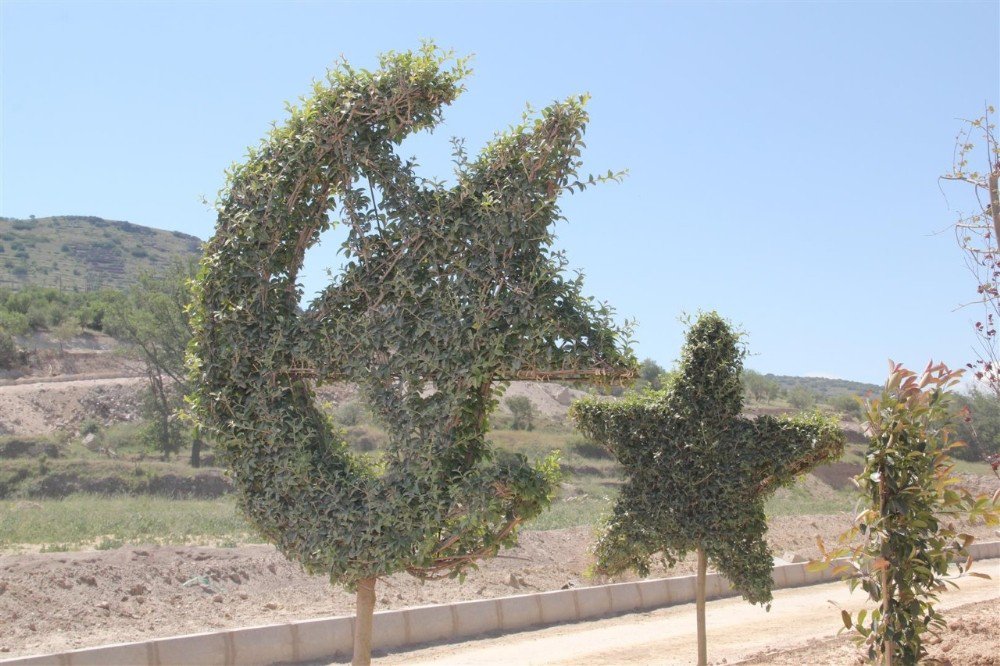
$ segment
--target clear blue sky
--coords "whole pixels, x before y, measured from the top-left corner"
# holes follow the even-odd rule
[[[407,143],[428,174],[448,175],[449,136],[464,136],[473,150],[519,117],[526,101],[536,106],[585,90],[593,95],[585,158],[590,171],[629,168],[627,181],[566,198],[558,244],[587,276],[588,291],[638,321],[638,353],[670,365],[682,341],[681,313],[714,308],[748,331],[754,369],[781,374],[815,374],[882,383],[888,358],[921,367],[930,357],[959,367],[973,354],[972,310],[953,311],[975,291],[948,229],[963,198],[953,189],[946,201],[936,180],[949,166],[959,118],[978,116],[986,103],[1000,100],[1000,2],[889,3],[415,3],[27,2],[0,0],[2,67],[2,136],[0,142],[0,216],[94,215],[211,237],[215,214],[199,198],[214,199],[226,168],[285,116],[284,102],[301,96],[341,54],[357,66],[371,65],[380,50],[416,48],[423,37],[476,58],[467,93],[450,108],[440,132]],[[307,288],[318,290],[323,265],[337,265],[333,243],[310,254]]]

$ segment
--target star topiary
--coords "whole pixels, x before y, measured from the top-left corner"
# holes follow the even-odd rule
[[[763,501],[776,490],[823,461],[840,456],[843,450],[844,436],[834,423],[818,415],[791,419],[765,416],[753,419],[742,416],[744,390],[740,379],[744,352],[739,343],[739,336],[717,313],[702,314],[688,331],[678,370],[666,390],[636,394],[618,402],[589,398],[576,402],[569,412],[583,432],[608,447],[625,469],[626,481],[596,549],[600,571],[612,574],[632,569],[646,576],[651,558],[658,553],[671,566],[692,550],[698,553],[698,602],[699,664],[707,663],[704,630],[704,580],[708,558],[749,602],[764,604],[771,601],[773,557],[764,538],[767,528]]]

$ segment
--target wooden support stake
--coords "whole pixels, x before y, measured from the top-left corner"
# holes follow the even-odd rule
[[[696,603],[697,625],[698,659],[699,666],[707,666],[707,647],[705,614],[706,598],[706,584],[707,558],[704,549],[700,547],[697,549],[698,563],[696,585]]]
[[[376,578],[372,577],[359,581],[356,596],[356,614],[352,666],[370,666],[371,662],[373,617],[375,601],[375,590]]]

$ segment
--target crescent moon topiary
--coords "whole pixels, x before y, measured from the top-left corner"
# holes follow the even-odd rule
[[[551,249],[559,193],[595,182],[576,178],[587,115],[582,97],[556,103],[497,137],[472,161],[457,142],[455,182],[450,186],[418,177],[415,163],[397,157],[396,148],[412,132],[433,128],[461,90],[466,64],[427,45],[421,51],[384,54],[373,72],[340,65],[241,163],[232,168],[219,200],[217,232],[207,247],[196,285],[190,365],[197,388],[190,400],[201,423],[215,434],[247,517],[289,557],[348,586],[403,570],[422,576],[451,574],[513,542],[518,524],[538,514],[550,501],[558,468],[552,458],[531,465],[524,457],[493,450],[486,439],[489,418],[505,381],[513,379],[606,379],[634,374],[635,361],[627,347],[627,330],[615,325],[611,310],[581,295],[581,280],[563,277],[564,258]],[[390,433],[388,449],[377,458],[353,453],[315,401],[314,386],[334,379],[355,382]],[[297,279],[305,253],[333,223],[347,225],[346,268],[305,310],[300,307],[302,291]]]

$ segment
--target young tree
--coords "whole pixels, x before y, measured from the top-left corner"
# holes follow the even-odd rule
[[[853,591],[859,584],[878,605],[870,614],[863,609],[855,616],[845,610],[841,614],[846,627],[857,631],[865,640],[870,658],[887,666],[894,663],[915,664],[924,657],[923,634],[943,628],[945,622],[933,606],[948,577],[948,568],[956,556],[968,558],[958,566],[959,573],[966,572],[973,563],[966,550],[974,538],[956,529],[955,519],[983,519],[989,524],[997,524],[996,499],[974,497],[953,478],[950,453],[962,443],[949,441],[952,414],[948,407],[949,392],[958,382],[962,371],[951,371],[942,364],[929,364],[921,376],[890,361],[890,374],[881,396],[867,404],[866,414],[871,437],[864,470],[856,477],[868,507],[858,516],[855,528],[841,538],[848,541],[860,534],[864,542],[854,548],[827,553],[824,563],[848,553],[851,557],[849,585]]]
[[[485,437],[489,416],[507,379],[596,379],[634,375],[635,361],[624,347],[628,333],[614,325],[611,310],[581,295],[582,281],[563,277],[564,259],[550,249],[559,193],[595,182],[576,178],[586,116],[581,97],[554,104],[496,139],[473,161],[457,143],[455,187],[419,179],[394,150],[410,133],[436,126],[443,108],[459,95],[467,67],[428,45],[418,52],[383,54],[377,71],[357,70],[344,63],[234,170],[220,199],[217,231],[206,251],[194,309],[192,354],[193,403],[202,423],[217,434],[221,455],[230,467],[241,506],[254,525],[286,555],[358,592],[354,664],[369,663],[376,579],[403,570],[425,578],[452,574],[516,541],[517,527],[550,503],[558,466],[550,459],[531,466],[523,456],[492,451]],[[377,462],[353,454],[315,402],[314,383],[336,380],[354,381],[378,419],[390,426],[388,447]],[[345,270],[303,313],[297,279],[305,252],[331,224],[327,212],[335,206],[348,230]]]
[[[181,427],[177,417],[184,407],[183,397],[191,388],[185,365],[186,350],[192,335],[187,309],[191,301],[191,292],[189,284],[197,269],[197,261],[188,261],[173,265],[164,276],[143,275],[135,286],[130,289],[124,298],[111,302],[104,318],[104,326],[107,331],[127,344],[134,355],[144,363],[148,380],[149,397],[146,404],[154,420],[150,430],[158,447],[167,457],[180,446]],[[193,467],[199,467],[202,439],[196,432],[192,439],[190,462]]]
[[[750,603],[770,603],[773,557],[763,537],[767,529],[763,505],[768,495],[821,462],[841,455],[844,439],[837,426],[819,416],[786,420],[763,416],[753,420],[741,417],[744,392],[740,379],[744,352],[739,345],[739,337],[717,313],[702,314],[688,332],[678,373],[668,391],[635,395],[617,403],[586,398],[573,404],[570,414],[584,433],[608,447],[625,469],[626,481],[597,546],[598,567],[611,574],[633,569],[645,576],[651,558],[659,552],[669,566],[692,550],[698,554],[697,613],[699,664],[706,664],[704,579],[709,558]]]

